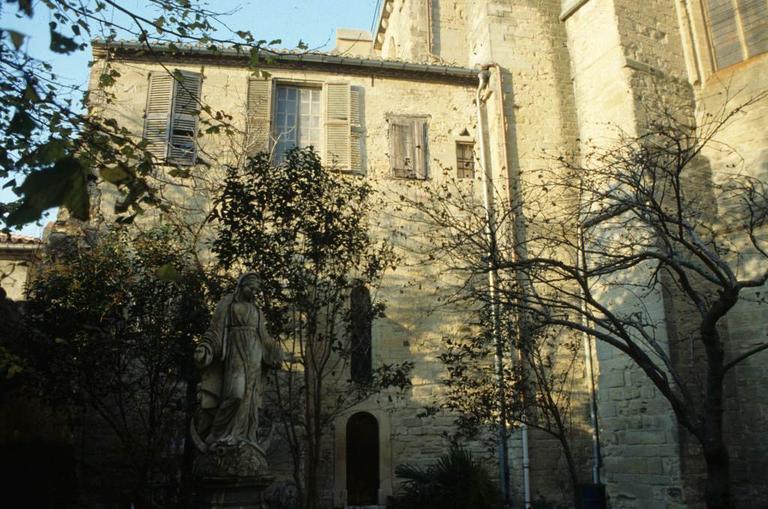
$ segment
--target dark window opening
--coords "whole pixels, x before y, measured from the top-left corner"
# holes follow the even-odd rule
[[[369,381],[372,375],[372,314],[373,310],[369,290],[364,286],[360,285],[352,289],[350,299],[351,326],[350,331],[351,365],[351,378],[354,382],[361,383]]]

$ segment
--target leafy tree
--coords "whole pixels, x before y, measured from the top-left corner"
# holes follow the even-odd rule
[[[163,202],[153,186],[152,171],[157,161],[146,149],[146,143],[136,137],[112,118],[102,118],[97,114],[84,90],[62,83],[49,62],[28,53],[25,33],[0,27],[0,134],[4,141],[0,151],[0,180],[12,179],[7,183],[21,198],[13,203],[0,203],[0,222],[6,227],[16,227],[39,219],[45,209],[64,205],[75,218],[88,219],[90,210],[88,188],[89,182],[100,178],[119,187],[124,195],[116,210],[130,218],[147,208],[162,206]],[[257,41],[249,31],[231,31],[220,20],[222,13],[211,10],[202,0],[150,0],[139,10],[134,3],[117,0],[46,0],[39,2],[28,0],[9,0],[2,8],[15,11],[17,17],[49,20],[50,51],[66,55],[87,50],[89,39],[99,37],[110,43],[120,37],[136,40],[146,45],[148,55],[154,54],[153,45],[163,43],[171,50],[185,43],[201,44],[216,52],[224,43],[249,55],[254,66],[258,66],[261,48],[268,45],[267,41]],[[121,74],[107,63],[99,72],[96,82],[98,88],[89,92],[108,102],[113,100],[109,90]],[[201,103],[200,109],[211,129],[229,129],[228,116]]]
[[[453,261],[453,267],[467,274],[467,287],[475,287],[478,276],[492,272],[500,278],[498,298],[502,305],[514,311],[519,324],[534,323],[586,336],[618,349],[640,369],[669,403],[680,425],[699,443],[707,472],[705,497],[708,508],[732,508],[730,455],[724,437],[724,385],[730,370],[768,348],[763,338],[740,351],[731,351],[726,338],[724,320],[739,302],[765,302],[752,293],[768,281],[768,249],[763,236],[768,223],[768,192],[765,182],[729,167],[717,168],[718,178],[712,180],[704,153],[707,146],[736,157],[733,149],[717,143],[717,134],[737,116],[766,97],[764,93],[732,108],[697,119],[690,110],[663,108],[649,111],[647,125],[639,135],[622,134],[615,146],[590,148],[577,164],[562,157],[556,167],[540,170],[519,189],[519,200],[497,202],[498,244],[488,243],[488,211],[459,194],[440,188],[426,201],[412,204],[435,226],[434,246]],[[673,357],[662,342],[658,319],[646,301],[656,299],[661,288],[685,317],[685,323],[677,323],[677,340],[697,353],[688,361]],[[524,352],[530,338],[517,333]],[[750,271],[742,270],[748,258]]]
[[[350,338],[352,330],[361,319],[368,324],[383,312],[383,304],[374,302],[364,308],[364,316],[353,316],[349,296],[358,288],[374,289],[383,274],[395,261],[390,248],[374,239],[368,229],[373,190],[359,176],[338,173],[323,167],[317,154],[310,148],[289,150],[281,164],[272,166],[269,154],[258,154],[244,169],[229,168],[217,210],[218,232],[212,248],[222,268],[231,272],[254,271],[262,278],[264,290],[263,303],[270,318],[272,332],[292,358],[286,369],[274,374],[274,388],[268,402],[281,437],[289,446],[294,468],[293,475],[303,508],[314,508],[321,504],[319,487],[324,437],[336,416],[377,389],[393,386],[404,387],[410,383],[406,375],[411,365],[382,365],[350,380],[349,366],[357,348],[370,348],[362,342],[358,347]]]
[[[80,432],[86,434],[85,446],[96,444],[98,451],[82,452],[82,480],[94,483],[85,490],[94,490],[96,498],[147,507],[183,504],[190,493],[179,493],[179,472],[189,475],[191,444],[184,443],[195,402],[195,368],[192,360],[193,338],[205,329],[209,315],[204,274],[190,263],[184,244],[168,230],[157,229],[136,234],[112,230],[90,244],[68,243],[59,246],[46,261],[29,290],[29,321],[48,339],[31,341],[23,355],[43,377],[39,388],[49,403],[63,411],[70,410]],[[163,486],[166,492],[158,499],[157,486]]]

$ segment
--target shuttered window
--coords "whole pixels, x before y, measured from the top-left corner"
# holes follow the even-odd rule
[[[768,51],[768,0],[704,0],[705,12],[714,59],[716,68],[720,69],[738,63],[751,57]]]
[[[269,150],[269,146],[271,129],[271,118],[270,114],[272,83],[270,79],[265,79],[260,77],[252,76],[248,80],[246,115],[246,151],[250,155]]]
[[[175,71],[172,75],[165,71],[150,72],[143,136],[147,143],[147,150],[161,161],[182,165],[194,165],[196,158],[196,142],[198,130],[199,110],[201,87],[201,74],[188,71]]]
[[[283,160],[285,152],[292,148],[313,146],[322,156],[325,165],[333,169],[360,173],[364,171],[365,157],[365,109],[364,89],[344,83],[327,83],[322,88],[306,87],[279,83],[273,88],[271,81],[252,78],[249,82],[247,126],[248,152],[253,153],[269,148],[269,134],[276,164]],[[273,92],[275,100],[270,100]]]
[[[423,117],[413,117],[397,116],[389,118],[390,158],[390,163],[394,176],[403,178],[426,179],[428,175],[428,168],[427,119]]]

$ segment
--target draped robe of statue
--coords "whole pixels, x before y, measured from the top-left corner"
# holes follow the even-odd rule
[[[204,398],[202,404],[204,411],[208,406],[213,412],[213,419],[204,437],[207,444],[249,442],[256,446],[260,411],[267,369],[279,367],[282,357],[280,349],[268,334],[264,314],[254,303],[241,295],[241,286],[247,275],[242,278],[235,293],[225,296],[218,304],[210,327],[197,349],[204,351],[202,390]]]

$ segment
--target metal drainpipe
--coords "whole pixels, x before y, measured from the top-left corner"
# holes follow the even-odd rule
[[[520,425],[522,453],[523,479],[523,485],[524,505],[525,509],[530,509],[532,505],[530,482],[530,463],[528,433],[528,425],[523,421]],[[504,86],[501,67],[497,64],[493,64],[489,67],[495,68],[498,90],[497,99],[499,112],[498,116],[500,123],[500,132],[506,133],[506,124],[504,114],[504,99],[503,94]],[[520,247],[516,249],[514,255],[518,258],[525,258],[524,237],[524,226],[520,214],[515,214],[514,219],[514,233],[515,237],[514,242]],[[502,145],[503,160],[508,163],[509,159],[507,150],[506,141]],[[518,362],[522,369],[524,369],[524,365],[522,352],[518,347]],[[521,200],[520,196],[515,196],[510,188],[510,199],[517,201]],[[519,320],[518,322],[518,335],[522,336]],[[525,283],[520,286],[525,289]]]
[[[489,296],[491,303],[492,332],[496,349],[495,356],[495,366],[497,382],[499,392],[502,396],[498,430],[499,478],[503,502],[511,508],[509,465],[508,463],[509,453],[506,424],[507,414],[505,400],[503,396],[506,392],[503,371],[503,350],[498,301],[497,303],[498,274],[495,265],[497,244],[495,218],[495,211],[493,205],[492,171],[487,162],[485,136],[486,128],[482,105],[482,93],[488,84],[489,72],[483,69],[478,75],[479,81],[476,96],[480,158],[482,173],[484,204],[487,222],[486,233],[490,244],[488,280],[489,284]]]
[[[601,484],[600,469],[602,465],[600,446],[599,426],[597,409],[596,390],[593,365],[592,360],[592,339],[590,335],[584,332],[584,347],[585,365],[589,379],[590,395],[590,418],[592,430],[592,480],[593,484]],[[586,250],[582,226],[577,227],[578,243],[578,251],[577,255],[580,268],[586,274],[587,267]],[[585,323],[587,321],[586,316],[586,303],[582,300],[581,304]]]

